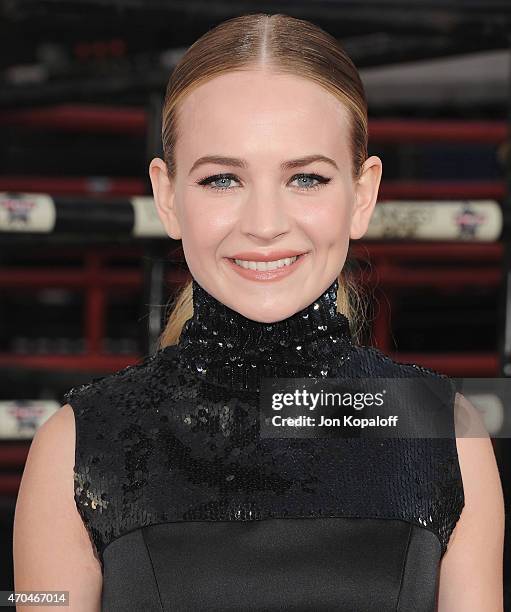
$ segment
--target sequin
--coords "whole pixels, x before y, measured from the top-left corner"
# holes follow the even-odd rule
[[[104,548],[119,536],[143,526],[172,521],[212,520],[249,521],[276,517],[339,517],[394,518],[412,522],[436,533],[444,555],[450,535],[464,507],[464,492],[454,438],[419,439],[317,438],[260,438],[259,429],[258,395],[261,377],[379,376],[386,377],[443,376],[416,364],[398,364],[376,348],[359,346],[353,342],[347,318],[336,310],[337,280],[307,308],[282,321],[266,325],[246,318],[216,300],[194,281],[193,286],[194,315],[185,323],[178,345],[164,348],[136,364],[67,391],[64,398],[74,409],[76,427],[75,478],[75,502],[102,564]]]

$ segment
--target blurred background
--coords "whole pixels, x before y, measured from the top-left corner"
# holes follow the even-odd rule
[[[369,153],[382,157],[383,176],[378,203],[368,236],[351,244],[350,270],[368,297],[367,323],[363,333],[364,343],[376,346],[398,361],[419,363],[453,377],[488,379],[511,377],[511,306],[509,217],[511,177],[509,130],[511,119],[511,7],[506,0],[422,0],[222,2],[144,0],[6,0],[0,3],[0,547],[0,591],[13,589],[12,528],[17,490],[34,429],[62,405],[63,393],[73,386],[120,369],[155,351],[169,300],[189,277],[180,245],[165,234],[154,209],[148,176],[148,161],[161,153],[161,107],[167,78],[185,49],[210,28],[231,17],[253,12],[285,13],[313,21],[339,40],[361,72],[369,104]],[[511,493],[511,445],[503,432],[511,417],[503,405],[487,419],[504,486],[507,512]],[[505,542],[505,609],[511,609],[509,545]]]

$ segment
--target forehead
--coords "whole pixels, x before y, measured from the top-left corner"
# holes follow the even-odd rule
[[[230,72],[214,78],[194,89],[181,103],[179,110],[180,147],[183,153],[193,155],[208,153],[233,153],[233,148],[247,155],[263,151],[268,155],[273,149],[280,154],[320,152],[340,159],[347,154],[349,127],[348,111],[343,103],[331,93],[311,80],[290,75],[283,75],[258,70]]]

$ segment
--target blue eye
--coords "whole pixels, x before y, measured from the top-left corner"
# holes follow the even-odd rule
[[[229,181],[240,181],[234,174],[224,173],[205,177],[197,181],[197,184],[216,191],[224,191],[234,189],[226,185]],[[298,186],[298,189],[302,191],[309,191],[317,189],[330,182],[331,179],[317,174],[311,174],[301,173],[293,176],[291,181],[304,179],[317,181],[317,183],[309,186]],[[212,183],[224,183],[220,185],[212,185]]]
[[[229,181],[236,180],[236,177],[232,174],[220,174],[212,176],[206,177],[197,182],[200,185],[205,186],[213,189],[220,190],[225,190],[230,188],[225,184]],[[224,183],[219,186],[214,186],[209,183]]]
[[[314,189],[318,188],[324,184],[328,183],[330,180],[316,174],[299,174],[292,178],[299,181],[303,179],[308,180],[315,180],[318,182],[314,185],[304,186],[302,182],[302,186],[299,186],[299,189],[303,189],[307,190]]]

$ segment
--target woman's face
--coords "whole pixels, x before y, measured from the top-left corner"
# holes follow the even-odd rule
[[[180,107],[175,180],[169,181],[164,162],[157,158],[150,163],[150,174],[158,213],[169,235],[175,239],[181,239],[186,260],[192,275],[202,287],[218,300],[247,317],[262,322],[275,322],[288,317],[313,302],[338,276],[345,262],[350,238],[360,238],[366,231],[376,200],[381,174],[381,161],[374,156],[366,160],[361,178],[353,182],[347,110],[335,97],[313,82],[297,77],[253,70],[248,72],[235,71],[215,78],[197,88],[185,98]],[[283,260],[299,256],[289,267]],[[262,266],[268,260],[279,261]]]

